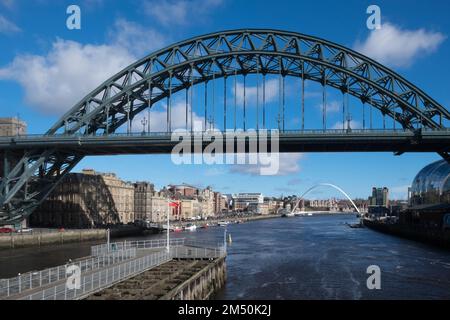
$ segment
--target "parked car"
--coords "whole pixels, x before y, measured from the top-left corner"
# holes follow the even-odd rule
[[[33,229],[29,228],[22,228],[24,229],[20,229],[15,232],[19,233],[32,233],[33,231]]]
[[[2,234],[8,233],[12,233],[15,231],[11,228],[3,227],[5,228],[0,228],[0,233],[4,233]]]

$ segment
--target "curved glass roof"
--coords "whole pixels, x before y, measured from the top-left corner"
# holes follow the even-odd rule
[[[422,169],[415,178],[411,189],[413,204],[437,204],[442,202],[441,196],[447,193],[450,193],[450,165],[445,159],[431,164]]]

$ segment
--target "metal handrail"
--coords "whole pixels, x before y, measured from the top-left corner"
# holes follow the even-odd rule
[[[69,263],[65,265],[46,269],[40,271],[24,273],[12,278],[6,279],[0,279],[0,299],[19,294],[25,291],[30,290],[54,283],[67,278],[68,276],[66,272],[68,265],[74,265],[79,267],[81,272],[87,272],[103,268],[132,259],[136,257],[136,248],[128,248],[130,249],[106,253],[102,255],[96,256],[86,259]]]
[[[171,260],[170,253],[164,252],[159,252],[154,254],[149,255],[96,272],[90,274],[82,275],[81,280],[81,287],[78,289],[69,289],[65,283],[55,286],[21,298],[21,300],[72,300],[81,299],[86,296],[93,293],[108,287],[125,279],[138,274],[148,269],[162,264]]]
[[[141,249],[152,249],[165,248],[167,245],[167,239],[160,239],[156,240],[147,240],[133,241],[129,241],[110,243],[108,248],[108,244],[104,244],[91,247],[91,256],[96,256],[104,254],[107,252],[112,252],[117,250],[132,249],[130,248]],[[182,246],[185,242],[184,238],[179,239],[170,239],[169,243],[171,247],[172,246]]]
[[[450,132],[450,128],[422,128],[417,130],[400,128],[401,129],[362,129],[321,129],[285,130],[269,129],[265,130],[261,129],[233,130],[219,131],[187,131],[183,130],[171,132],[159,132],[123,133],[111,133],[107,135],[103,134],[89,134],[89,135],[78,133],[67,134],[63,133],[54,135],[36,134],[19,135],[0,137],[0,140],[11,141],[23,140],[37,138],[71,138],[103,138],[107,137],[111,138],[118,137],[161,137],[170,136],[174,133],[184,133],[195,136],[204,135],[211,135],[220,133],[224,135],[229,134],[256,132],[256,133],[267,132],[270,134],[271,130],[275,130],[280,134],[345,134],[378,133],[415,133],[419,131],[422,132]]]
[[[212,259],[221,258],[226,255],[226,247],[223,243],[220,247],[212,248],[201,248],[197,247],[193,248],[176,246],[171,248],[170,252],[163,251],[150,254],[100,271],[89,274],[82,275],[80,288],[70,290],[65,283],[25,296],[20,300],[73,300],[82,299],[94,293],[102,290],[111,286],[169,261],[175,258],[186,259]]]

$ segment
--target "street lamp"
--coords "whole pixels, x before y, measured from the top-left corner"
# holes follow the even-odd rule
[[[141,133],[145,134],[146,133],[145,129],[148,123],[148,121],[145,116],[141,121],[141,123],[143,127],[143,132]]]
[[[167,252],[170,253],[170,212],[171,208],[170,203],[170,199],[168,202],[167,219]]]

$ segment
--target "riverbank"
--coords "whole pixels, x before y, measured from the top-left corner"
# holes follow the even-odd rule
[[[428,244],[436,246],[447,249],[450,249],[450,230],[443,230],[429,229],[418,226],[414,226],[398,224],[387,224],[382,222],[370,220],[363,220],[363,225],[371,229],[382,233],[391,235]]]
[[[13,233],[6,235],[0,235],[0,250],[37,247],[94,241],[107,240],[107,229],[101,229],[67,230],[49,230],[44,232],[22,233]],[[255,216],[234,217],[219,219],[213,219],[205,221],[200,221],[176,223],[171,222],[171,227],[184,227],[189,224],[194,224],[199,228],[207,224],[212,227],[217,226],[219,222],[237,223],[244,223],[261,220],[278,218],[282,215],[259,215]],[[118,238],[139,236],[145,234],[144,229],[130,225],[126,225],[120,227],[111,229],[110,234],[110,238]]]
[[[282,216],[277,214],[275,215],[260,215],[242,216],[238,216],[226,218],[218,219],[211,219],[203,221],[184,222],[180,225],[184,226],[188,224],[193,224],[197,226],[201,226],[205,224],[208,224],[214,226],[214,225],[218,225],[219,222],[224,222],[232,224],[235,223],[243,223],[261,220],[280,218]]]
[[[170,224],[171,230],[176,229],[182,229],[189,225],[193,225],[198,228],[209,227],[218,227],[220,223],[235,224],[242,223],[247,223],[249,222],[263,220],[280,218],[282,216],[277,214],[270,215],[256,215],[242,216],[238,216],[216,219],[200,220],[194,221],[172,222]],[[161,224],[159,230],[160,232],[165,231],[166,227],[165,224]]]
[[[107,229],[85,229],[83,230],[48,230],[45,232],[21,233],[13,233],[0,236],[0,250],[1,250],[47,246],[54,245],[59,245],[71,243],[77,243],[101,240],[107,241]],[[140,235],[143,233],[143,229],[133,226],[122,226],[122,227],[111,229],[110,234],[110,238],[119,238]]]

